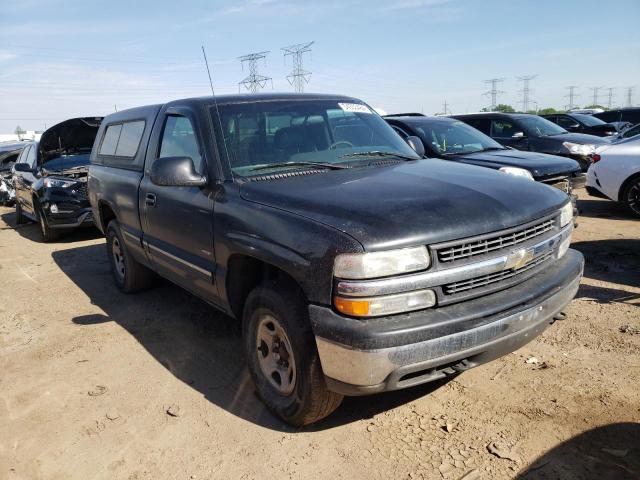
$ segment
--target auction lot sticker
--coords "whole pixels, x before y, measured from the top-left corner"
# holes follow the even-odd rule
[[[343,111],[355,113],[362,113],[371,114],[371,111],[366,105],[354,103],[337,103]]]

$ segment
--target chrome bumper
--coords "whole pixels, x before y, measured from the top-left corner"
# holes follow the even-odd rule
[[[583,261],[581,255],[570,250],[574,267],[571,276],[538,300],[531,300],[524,305],[497,315],[488,322],[466,330],[414,343],[377,349],[359,349],[316,335],[316,342],[323,370],[330,388],[345,394],[356,395],[403,388],[441,378],[448,374],[468,369],[499,357],[519,348],[533,339],[548,327],[576,295],[581,277]]]

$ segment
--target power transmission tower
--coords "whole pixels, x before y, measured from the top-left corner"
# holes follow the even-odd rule
[[[303,69],[303,54],[311,52],[311,47],[314,43],[314,41],[305,43],[297,44],[282,48],[284,54],[285,64],[286,62],[286,57],[290,55],[293,59],[293,71],[286,77],[289,82],[294,88],[295,92],[299,93],[303,93],[305,83],[308,83],[312,73]]]
[[[491,86],[490,90],[482,94],[491,97],[491,111],[495,111],[497,104],[497,99],[498,95],[504,94],[505,92],[497,88],[499,84],[504,81],[504,78],[493,78],[484,81],[485,85],[486,84],[492,85]]]
[[[631,86],[630,87],[626,87],[626,106],[629,107],[633,106],[632,98],[634,93],[635,87]]]
[[[614,95],[615,87],[609,87],[608,90],[608,99],[607,108],[610,109],[612,108],[613,99]]]
[[[564,96],[569,98],[569,104],[566,106],[568,111],[575,107],[574,98],[580,95],[575,93],[575,90],[579,87],[574,85],[569,85],[571,86],[564,87],[569,90],[569,94]]]
[[[243,71],[245,63],[248,63],[249,75],[239,82],[239,92],[242,85],[253,94],[264,88],[268,81],[272,81],[271,77],[267,77],[259,74],[258,69],[258,60],[265,59],[269,51],[263,51],[242,56],[237,59],[241,61]]]
[[[592,101],[592,105],[598,105],[598,99],[599,91],[604,87],[600,86],[596,86],[598,87],[590,87],[590,89],[593,93]]]
[[[451,110],[447,107],[449,107],[449,105],[446,100],[445,100],[443,104],[443,111],[444,115],[448,115],[446,114],[451,113]]]
[[[537,77],[537,74],[518,77],[518,81],[523,81],[523,88],[520,92],[523,94],[523,98],[521,102],[523,107],[523,112],[528,112],[529,110],[530,95],[533,93],[533,89],[530,88],[530,81]]]

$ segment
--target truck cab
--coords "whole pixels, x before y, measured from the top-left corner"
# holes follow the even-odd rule
[[[531,181],[474,166],[421,157],[390,126],[363,101],[345,96],[305,94],[262,94],[193,98],[117,112],[104,119],[92,150],[88,194],[98,226],[105,233],[107,253],[117,287],[129,294],[149,287],[155,274],[169,279],[241,322],[248,368],[260,398],[274,413],[293,426],[312,423],[332,413],[345,395],[362,395],[408,387],[453,375],[520,348],[560,317],[577,290],[584,266],[580,253],[569,249],[574,211],[566,194]]]

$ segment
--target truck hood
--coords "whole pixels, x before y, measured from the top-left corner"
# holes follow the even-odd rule
[[[599,137],[594,135],[578,133],[572,133],[568,132],[562,134],[545,137],[540,137],[546,139],[555,139],[561,142],[570,142],[580,144],[589,144],[598,145],[607,143],[611,143],[602,137]]]
[[[466,163],[495,168],[510,166],[526,169],[530,172],[536,180],[557,176],[562,174],[567,175],[580,171],[580,165],[576,161],[563,157],[539,153],[507,149],[508,150],[501,150],[463,154],[452,156],[452,159],[461,161]]]
[[[240,194],[246,200],[284,210],[330,226],[346,233],[360,242],[367,251],[371,251],[447,241],[504,229],[534,220],[560,208],[567,200],[566,194],[535,182],[483,168],[434,159],[426,159],[380,167],[373,166],[246,182],[241,185]]]

